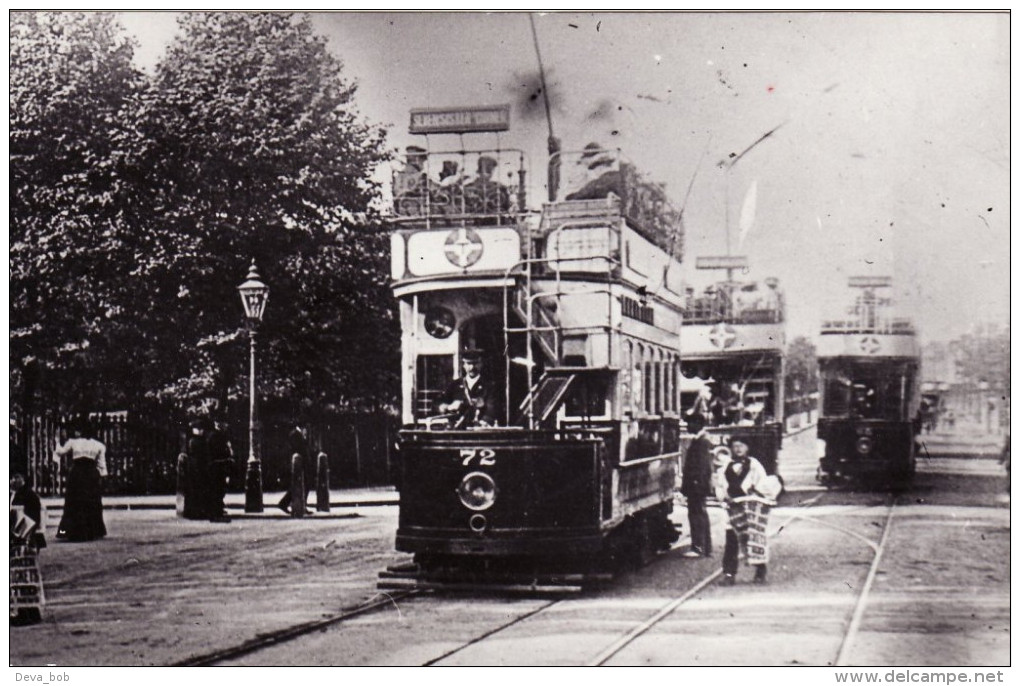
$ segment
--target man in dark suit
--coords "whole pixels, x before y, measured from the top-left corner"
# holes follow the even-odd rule
[[[233,462],[233,450],[222,418],[216,417],[211,423],[207,424],[206,445],[209,460],[210,478],[210,500],[208,513],[212,522],[226,523],[231,521],[226,512],[224,501],[227,487],[227,481],[231,471]]]
[[[712,492],[712,444],[706,434],[704,418],[697,413],[687,416],[688,431],[695,435],[684,456],[680,493],[686,497],[691,534],[691,548],[684,557],[710,557],[712,552],[711,530],[706,505],[706,499]]]
[[[481,351],[469,349],[462,354],[462,375],[449,386],[440,401],[438,408],[440,412],[457,415],[452,428],[466,428],[476,426],[492,426],[497,423],[499,416],[499,396],[495,386],[484,372],[484,363]]]

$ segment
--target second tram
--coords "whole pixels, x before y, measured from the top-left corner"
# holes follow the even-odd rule
[[[913,477],[916,466],[916,437],[918,430],[920,352],[915,329],[909,320],[892,316],[892,300],[882,293],[892,287],[889,277],[851,277],[849,285],[860,292],[846,319],[824,322],[818,345],[821,403],[818,431],[820,459],[818,474],[822,483],[835,484],[850,480],[897,486],[905,485]]]
[[[775,278],[768,278],[761,282],[728,278],[699,292],[688,291],[684,324],[681,334],[682,373],[681,390],[683,414],[702,413],[710,434],[718,440],[740,438],[771,475],[779,476],[779,455],[783,436],[785,322],[784,297]],[[746,270],[746,258],[741,256],[699,257],[698,268]]]

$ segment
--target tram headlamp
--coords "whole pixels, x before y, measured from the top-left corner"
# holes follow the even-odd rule
[[[494,503],[496,496],[496,487],[493,479],[487,474],[480,472],[473,472],[466,475],[462,480],[458,488],[458,495],[464,506],[473,511],[482,511],[491,507]]]
[[[868,437],[860,437],[856,443],[856,449],[859,454],[863,455],[867,455],[872,451],[873,445],[872,440]]]

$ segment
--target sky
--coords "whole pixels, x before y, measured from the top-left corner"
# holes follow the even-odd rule
[[[901,315],[915,319],[925,340],[949,340],[985,321],[1008,325],[1010,256],[1009,15],[1001,13],[800,12],[796,13],[556,13],[534,14],[539,49],[545,66],[555,133],[568,151],[592,141],[621,149],[645,174],[664,183],[675,204],[684,207],[686,231],[685,275],[692,285],[702,285],[723,275],[693,269],[696,255],[725,255],[728,232],[733,253],[749,257],[751,278],[778,277],[788,297],[788,336],[815,336],[822,320],[839,316],[851,298],[845,282],[850,275],[891,275]],[[537,58],[527,13],[316,13],[312,21],[359,88],[355,101],[365,120],[388,127],[391,147],[423,143],[407,131],[410,108],[510,103],[511,130],[500,135],[499,145],[525,149],[533,184],[544,181],[547,122],[538,89]],[[135,59],[150,70],[176,31],[174,13],[125,13],[124,24],[139,42]],[[778,126],[777,130],[728,168],[718,165]],[[529,194],[535,207],[545,194],[537,184]],[[433,135],[432,146],[448,145]]]

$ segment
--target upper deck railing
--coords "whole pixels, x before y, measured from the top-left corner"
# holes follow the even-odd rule
[[[688,292],[685,305],[684,323],[690,325],[712,325],[720,322],[735,325],[783,323],[785,316],[784,298],[775,281],[767,279],[765,285],[754,282],[724,282],[711,286],[700,293]]]
[[[912,322],[905,318],[893,318],[882,320],[867,321],[859,319],[831,320],[822,322],[821,334],[866,334],[889,335],[915,335],[916,331]]]
[[[512,149],[466,150],[430,152],[411,146],[403,158],[401,167],[392,173],[393,202],[392,213],[394,222],[424,224],[428,227],[450,227],[454,223],[469,225],[513,224],[526,206],[525,186],[526,178],[525,157],[523,151]]]
[[[885,297],[879,297],[872,288],[865,288],[848,309],[846,318],[823,321],[821,328],[821,334],[866,334],[889,335],[915,335],[916,331],[910,319],[893,316],[892,299]],[[879,287],[888,287],[889,283],[881,283]]]

